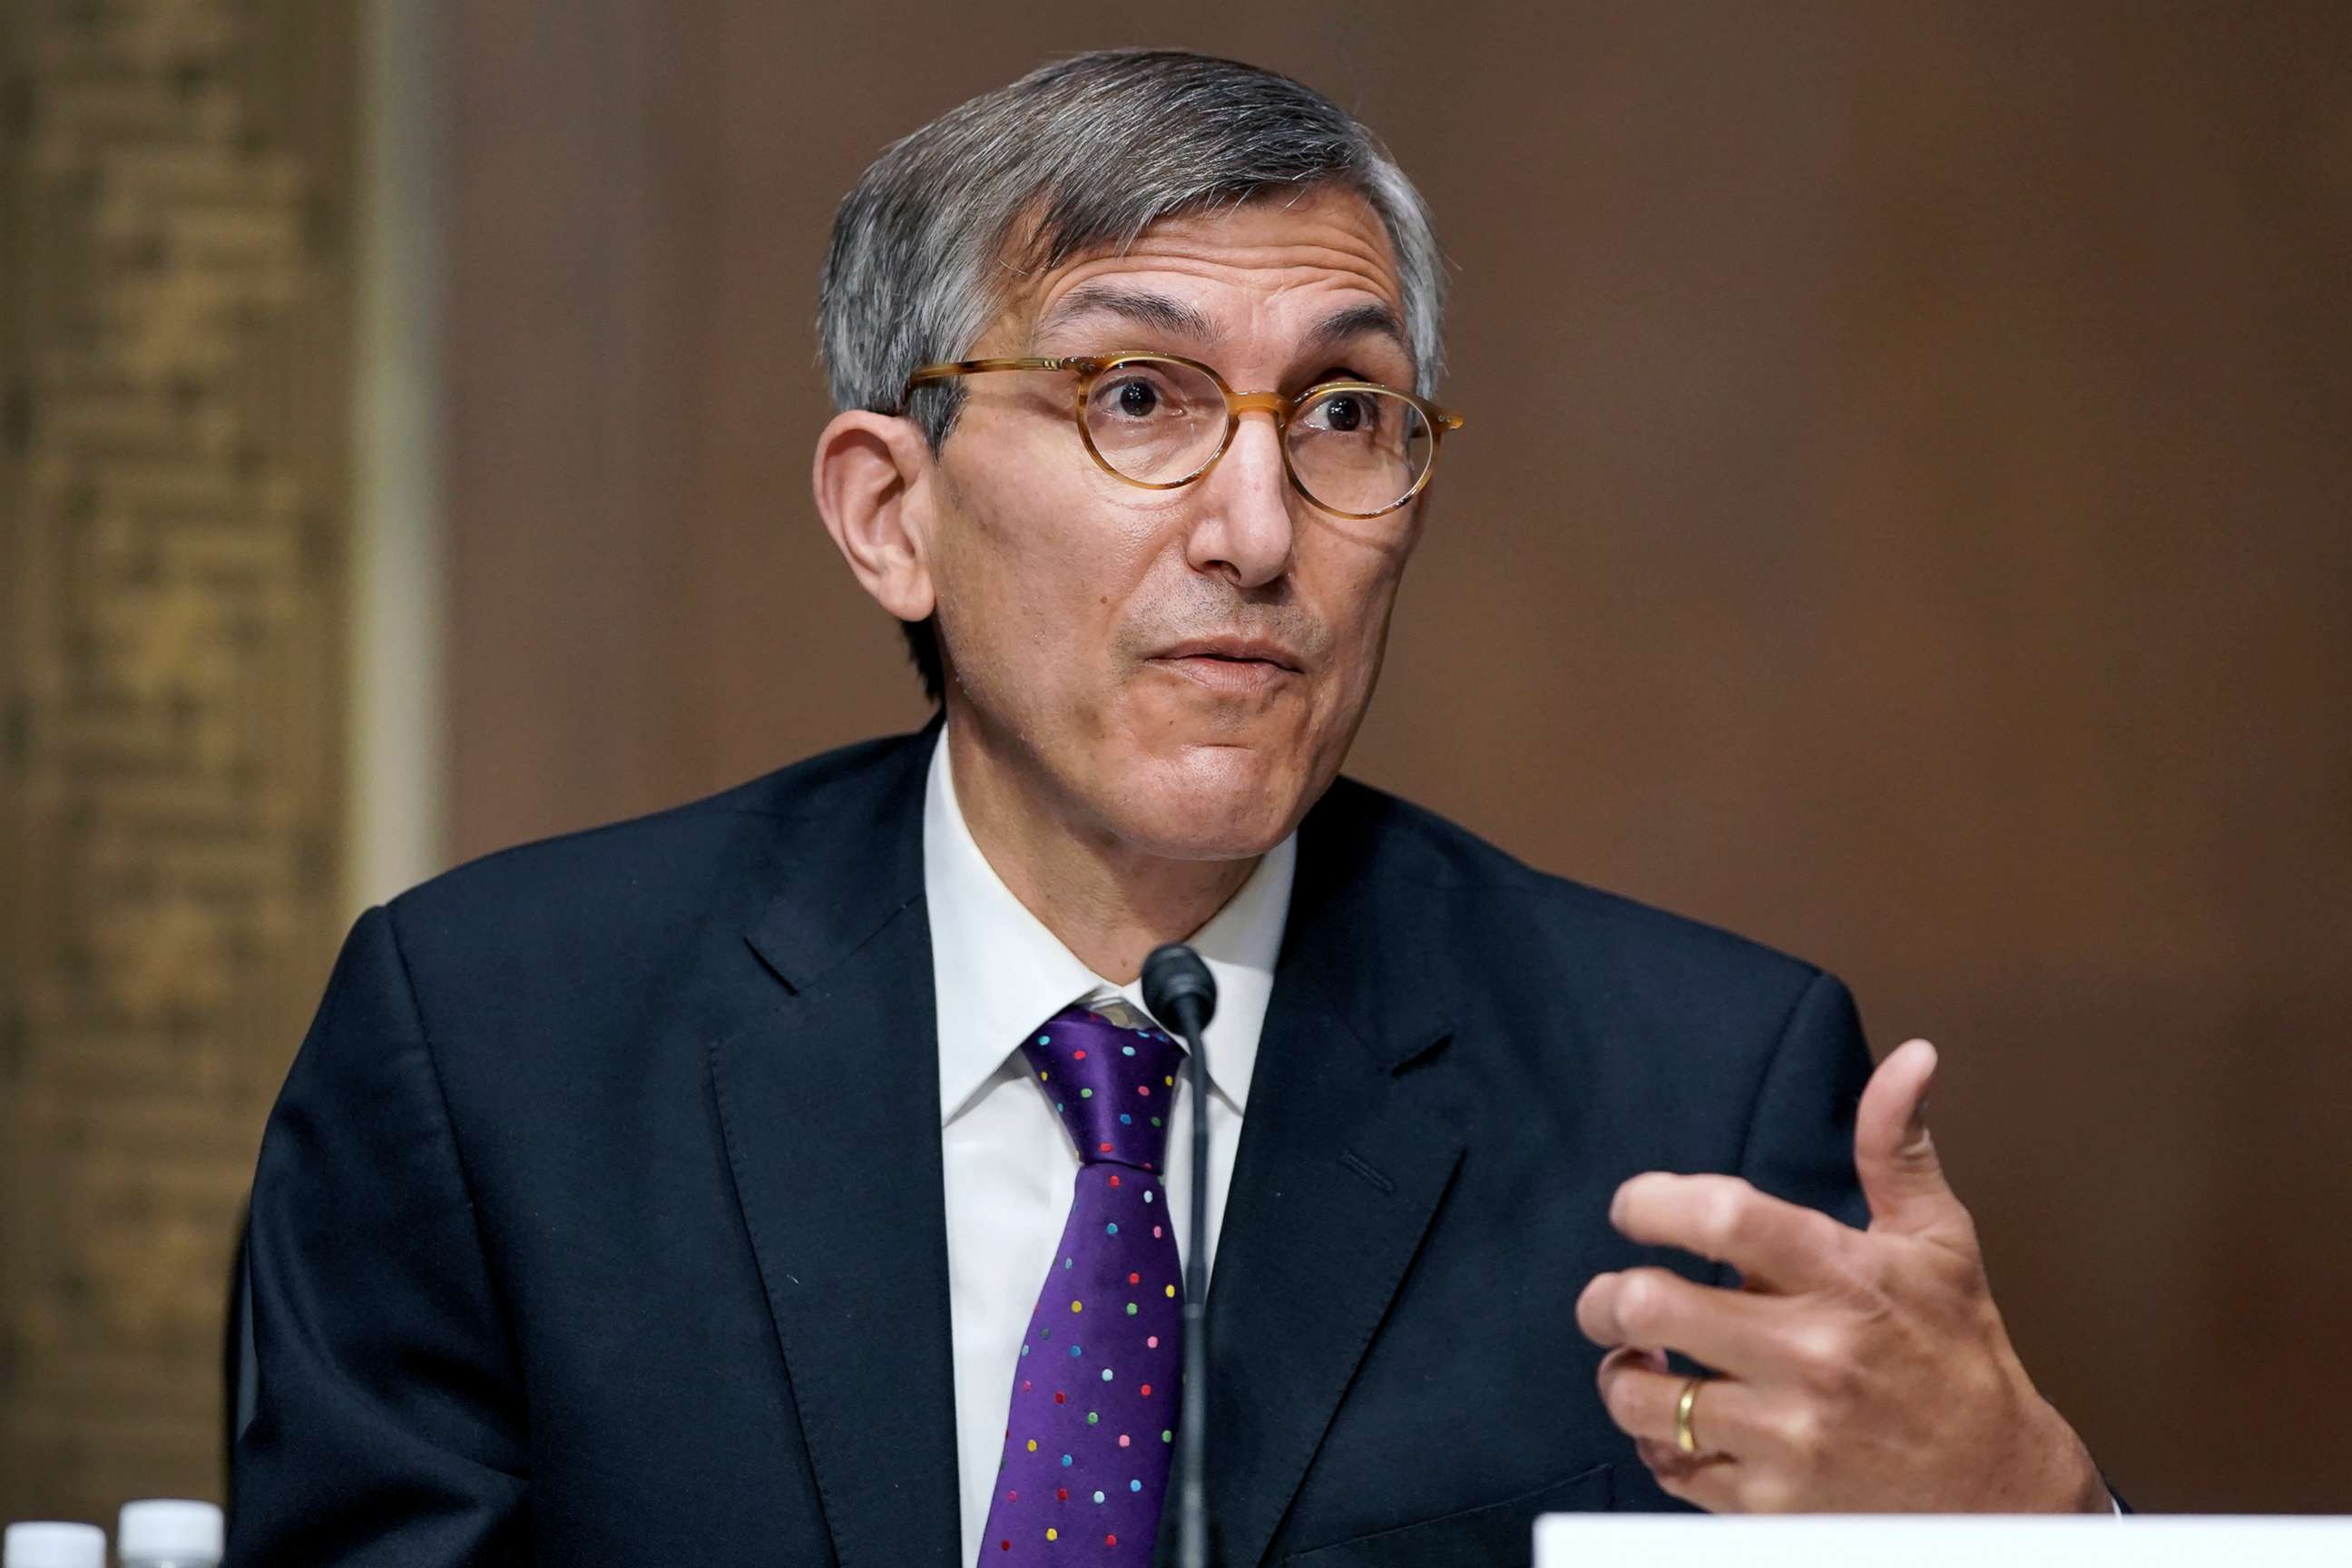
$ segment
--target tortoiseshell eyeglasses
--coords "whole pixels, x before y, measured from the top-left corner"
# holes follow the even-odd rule
[[[1428,483],[1442,435],[1463,426],[1463,417],[1408,392],[1370,382],[1345,380],[1319,383],[1292,396],[1275,392],[1235,394],[1213,368],[1193,360],[1158,353],[1132,352],[1089,357],[987,358],[925,365],[910,375],[906,394],[924,384],[971,374],[1014,371],[1067,373],[1078,377],[1073,413],[1083,445],[1097,464],[1117,478],[1145,489],[1175,489],[1204,476],[1229,447],[1243,414],[1262,409],[1276,421],[1288,478],[1297,492],[1320,509],[1347,519],[1368,520],[1394,512],[1411,501]]]

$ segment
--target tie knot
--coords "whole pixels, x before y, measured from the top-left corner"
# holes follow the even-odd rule
[[[1163,1168],[1167,1136],[1165,1121],[1184,1049],[1171,1037],[1144,1018],[1133,1026],[1115,1020],[1110,1013],[1075,1004],[1056,1014],[1025,1040],[1021,1047],[1032,1070],[1058,1113],[1084,1163],[1111,1162],[1157,1173]],[[1121,1007],[1116,1016],[1125,1018],[1131,1011]]]

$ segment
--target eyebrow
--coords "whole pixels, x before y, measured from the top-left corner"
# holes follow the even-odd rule
[[[1078,320],[1097,314],[1115,316],[1139,327],[1179,336],[1208,347],[1224,336],[1204,314],[1192,305],[1164,294],[1104,282],[1082,284],[1055,302],[1037,321],[1032,332],[1033,344]],[[1368,301],[1345,307],[1325,318],[1311,330],[1301,347],[1305,353],[1333,347],[1366,334],[1388,338],[1411,358],[1412,347],[1399,315],[1385,303]]]
[[[1070,290],[1037,321],[1032,339],[1040,340],[1076,320],[1101,313],[1118,317],[1135,325],[1183,337],[1207,345],[1222,336],[1204,314],[1192,306],[1165,295],[1108,283],[1087,283]]]
[[[1356,337],[1368,334],[1387,337],[1412,358],[1412,345],[1398,314],[1384,303],[1366,302],[1345,308],[1328,317],[1310,332],[1306,343],[1310,347],[1332,347]]]

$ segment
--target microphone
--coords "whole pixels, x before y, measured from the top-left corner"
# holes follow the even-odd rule
[[[1207,966],[1189,945],[1173,942],[1155,949],[1143,963],[1141,976],[1145,1005],[1155,1016],[1169,1020],[1189,1046],[1213,1017],[1216,1001],[1216,984]]]
[[[1185,1287],[1178,1559],[1179,1568],[1208,1568],[1208,1531],[1204,1478],[1208,1347],[1205,1307],[1209,1165],[1208,1100],[1204,1031],[1214,1012],[1217,988],[1206,965],[1192,948],[1181,942],[1161,945],[1144,961],[1141,976],[1146,1008],[1169,1025],[1188,1047],[1187,1075],[1192,1105],[1189,1253],[1184,1261]]]

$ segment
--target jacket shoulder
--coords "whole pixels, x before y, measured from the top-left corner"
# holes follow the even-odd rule
[[[596,1010],[618,1017],[689,999],[724,1007],[709,983],[737,996],[757,965],[742,937],[777,898],[842,874],[839,866],[812,860],[812,847],[840,837],[851,822],[872,828],[919,809],[929,732],[859,743],[820,754],[701,800],[638,817],[503,849],[459,866],[390,900],[390,928],[424,1006],[451,1026],[461,1017],[578,1017]],[[875,844],[866,864],[877,863],[886,847]]]
[[[779,826],[823,813],[848,792],[874,787],[878,774],[921,737],[901,736],[862,742],[814,756],[703,798],[648,814],[498,849],[446,871],[391,900],[392,913],[403,928],[496,918],[521,907],[542,913],[568,900],[624,894],[635,900],[706,901],[724,880],[743,879],[746,843],[774,837]]]
[[[1537,974],[1598,969],[1616,983],[1641,990],[1696,986],[1719,993],[1726,987],[1793,998],[1823,973],[1817,965],[1728,930],[1535,868],[1468,829],[1432,811],[1359,782],[1343,778],[1318,807],[1362,845],[1376,875],[1388,882],[1423,889],[1452,910],[1454,938],[1473,943],[1464,956],[1505,954],[1514,965],[1532,964]]]

